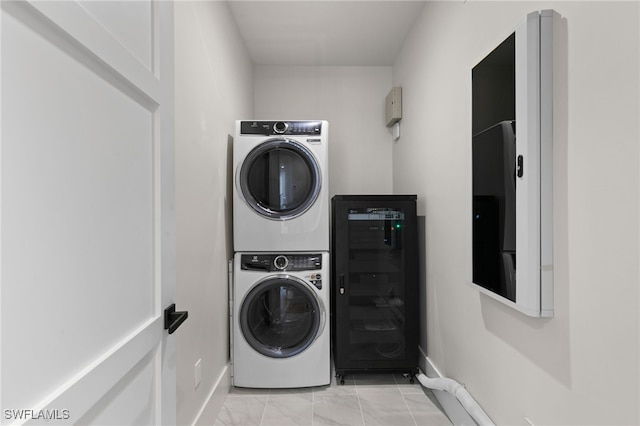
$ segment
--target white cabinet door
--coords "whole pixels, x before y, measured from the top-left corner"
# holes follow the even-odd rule
[[[68,424],[175,424],[175,341],[164,329],[164,308],[173,301],[175,289],[173,195],[173,11],[172,2],[134,1],[82,1],[0,2],[0,96],[1,102],[0,129],[0,424]]]

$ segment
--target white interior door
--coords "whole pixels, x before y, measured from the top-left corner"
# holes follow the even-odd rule
[[[175,339],[165,332],[163,310],[174,299],[173,139],[173,5],[166,1],[63,1],[21,2],[2,1],[0,27],[1,46],[0,233],[0,424],[175,424]]]

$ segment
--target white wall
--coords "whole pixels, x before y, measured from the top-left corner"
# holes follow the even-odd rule
[[[253,116],[253,88],[252,65],[225,2],[180,2],[175,3],[176,153],[177,280],[177,309],[189,311],[189,318],[176,334],[178,340],[177,369],[177,424],[212,424],[229,387],[229,356],[227,260],[233,257],[231,226],[231,136],[234,132],[234,119]],[[198,359],[202,360],[202,383],[194,389],[194,365]]]
[[[394,192],[418,194],[419,214],[426,214],[426,294],[427,324],[420,341],[429,358],[443,374],[463,383],[497,424],[526,424],[525,417],[535,424],[640,424],[640,361],[639,224],[640,169],[639,94],[640,9],[638,2],[468,2],[431,2],[426,5],[393,67],[393,83],[403,87],[403,136],[393,149]],[[531,319],[483,295],[471,286],[471,151],[471,68],[532,11],[545,8],[553,8],[563,17],[556,39],[554,153],[554,208],[555,318]]]
[[[391,67],[334,66],[328,67],[300,66],[256,66],[255,71],[255,118],[283,120],[294,119],[317,119],[329,121],[329,152],[330,196],[337,194],[377,194],[392,193],[391,157],[392,153],[391,136],[385,126],[385,98],[391,88]]]

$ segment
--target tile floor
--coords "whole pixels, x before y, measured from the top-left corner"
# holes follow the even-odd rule
[[[329,425],[364,426],[373,425],[396,426],[413,426],[422,425],[437,426],[452,425],[446,416],[441,410],[433,394],[419,385],[417,379],[413,385],[403,375],[354,375],[345,377],[345,385],[337,385],[334,377],[330,386],[296,389],[258,389],[232,388],[219,414],[215,425],[220,426],[277,426],[298,425],[312,426]]]

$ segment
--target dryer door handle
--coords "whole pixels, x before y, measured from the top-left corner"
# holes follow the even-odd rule
[[[340,295],[344,295],[345,293],[345,278],[344,274],[340,274],[339,279],[339,291]]]

